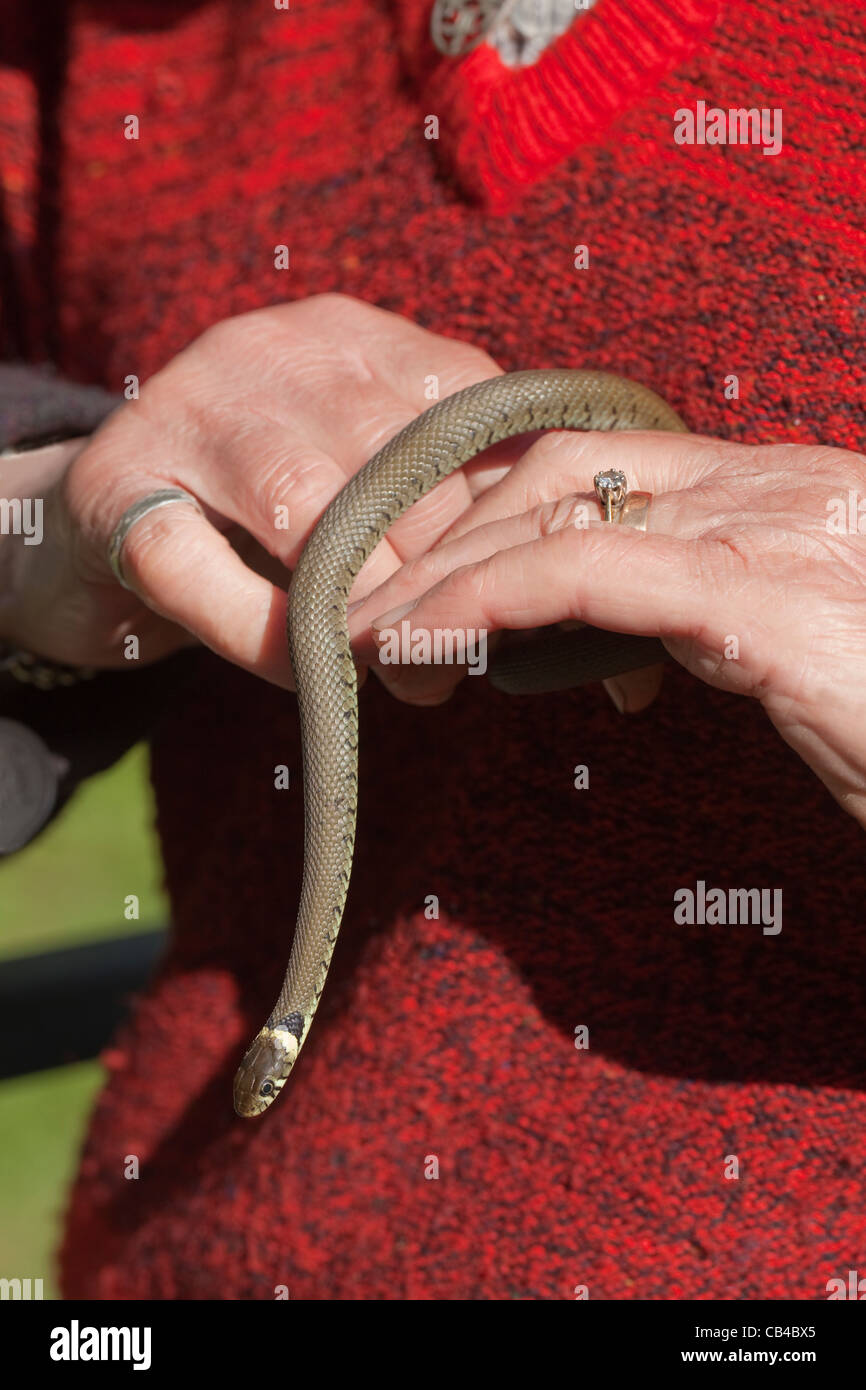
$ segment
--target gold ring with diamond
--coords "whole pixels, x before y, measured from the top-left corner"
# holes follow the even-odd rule
[[[607,522],[613,522],[617,521],[627,495],[627,480],[624,473],[616,469],[612,469],[596,474],[594,480],[594,484],[597,497],[604,513],[604,517]]]
[[[652,499],[652,493],[637,491],[629,491],[625,474],[619,470],[613,469],[598,473],[594,479],[595,491],[606,521],[646,532],[649,509]]]
[[[618,515],[618,524],[646,532],[649,511],[652,500],[652,494],[647,492],[629,491],[626,496]]]

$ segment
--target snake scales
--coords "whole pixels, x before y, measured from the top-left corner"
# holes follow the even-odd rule
[[[357,808],[358,698],[346,613],[348,594],[360,568],[395,520],[446,476],[492,444],[516,435],[543,430],[659,430],[682,433],[686,426],[661,398],[639,384],[597,371],[547,370],[506,374],[469,387],[431,407],[382,448],[333,499],[305,545],[290,589],[288,635],[301,719],[305,808],[304,863],[299,911],[286,974],[274,1009],[243,1058],[234,1080],[234,1107],[241,1116],[254,1116],[266,1110],[282,1089],[308,1032],[325,983],[347,896],[352,862]],[[580,633],[551,632],[554,655],[543,645],[506,660],[498,683],[505,689],[530,689],[539,666],[552,664],[554,671],[542,688],[575,684],[647,665],[664,653],[656,641],[585,629]],[[562,653],[555,646],[566,647],[568,674],[562,679]]]

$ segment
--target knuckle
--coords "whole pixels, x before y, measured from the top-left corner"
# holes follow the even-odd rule
[[[459,602],[482,599],[489,584],[489,561],[482,561],[475,564],[471,563],[460,567],[454,571],[436,589],[441,597]]]
[[[172,506],[149,514],[130,530],[123,544],[121,556],[121,568],[127,582],[149,595],[148,604],[165,617],[165,610],[153,602],[151,595],[156,587],[161,591],[176,584],[193,585],[196,569],[191,552],[191,544],[199,518],[197,513],[185,506]]]
[[[449,361],[446,369],[440,372],[440,377],[447,388],[455,390],[500,375],[502,370],[487,352],[472,344],[452,341],[448,341]]]
[[[200,357],[210,363],[212,359],[218,359],[219,366],[238,357],[241,351],[261,350],[273,339],[278,331],[285,332],[287,312],[295,307],[290,305],[265,306],[219,320],[206,328],[195,340],[190,350],[196,357]]]
[[[240,315],[220,320],[208,326],[196,339],[194,346],[207,355],[222,355],[229,343],[233,343],[238,336],[242,335],[245,327],[245,321],[252,315]]]
[[[323,463],[307,447],[299,446],[295,449],[279,448],[275,457],[260,459],[254,472],[244,473],[242,487],[246,504],[262,521],[268,532],[273,531],[275,546],[279,546],[281,539],[295,541],[319,515],[333,493],[333,488],[327,488],[323,474]],[[288,527],[277,523],[288,509]]]
[[[829,448],[820,457],[821,466],[834,480],[839,479],[842,486],[861,491],[866,483],[866,454],[835,448]]]
[[[325,291],[312,296],[304,302],[325,311],[345,312],[350,308],[354,310],[361,310],[372,307],[363,303],[346,294],[335,291]]]
[[[745,530],[727,524],[706,530],[702,537],[702,544],[689,548],[685,559],[696,585],[722,584],[740,580],[753,570],[753,558],[749,551]]]
[[[589,510],[587,499],[575,494],[567,496],[545,504],[539,508],[538,526],[540,537],[546,537],[569,528],[586,529],[589,518]]]

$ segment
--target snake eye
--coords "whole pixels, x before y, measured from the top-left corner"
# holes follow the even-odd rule
[[[267,1079],[262,1085],[259,1092],[260,1096],[266,1097],[271,1095],[274,1090],[273,1082]]]

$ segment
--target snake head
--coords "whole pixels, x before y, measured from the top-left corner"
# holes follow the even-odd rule
[[[245,1055],[234,1079],[234,1107],[237,1114],[243,1117],[253,1117],[264,1112],[278,1096],[290,1072],[299,1052],[303,1020],[296,1014],[273,1025],[262,1028]]]

